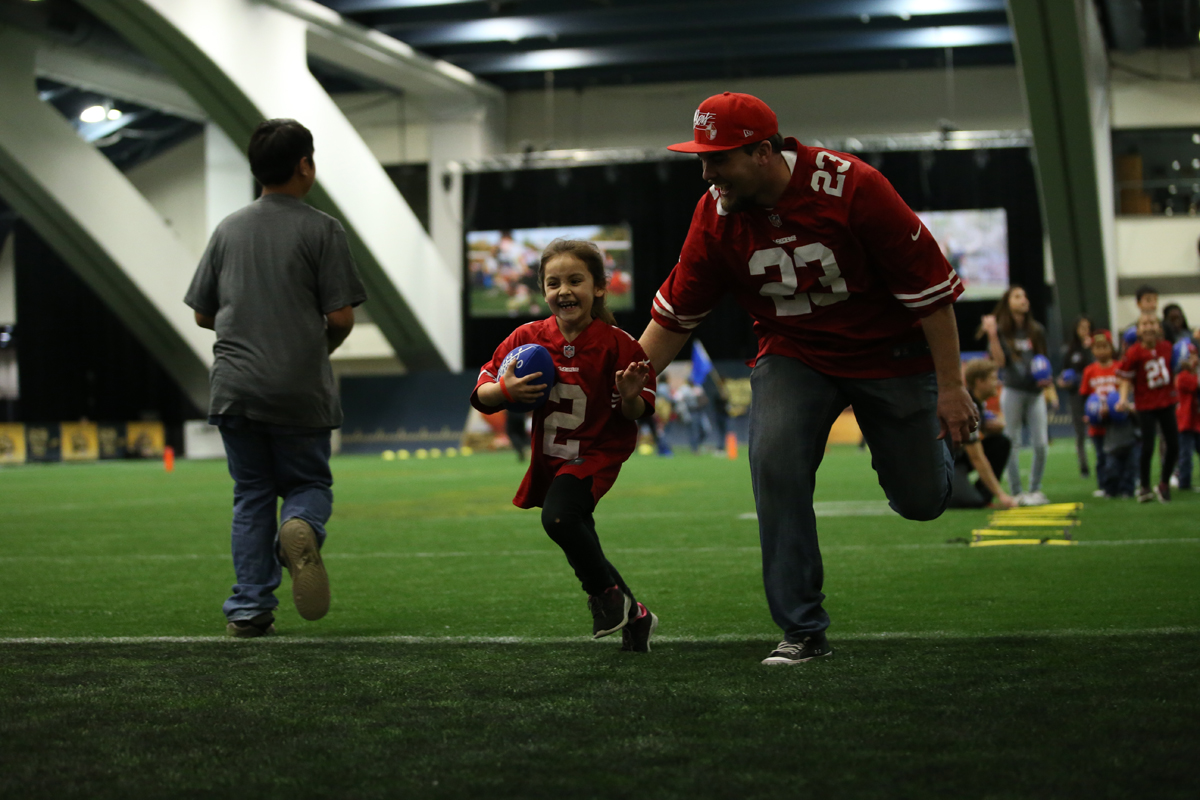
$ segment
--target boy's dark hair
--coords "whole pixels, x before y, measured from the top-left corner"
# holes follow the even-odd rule
[[[770,143],[773,153],[777,154],[782,152],[784,141],[782,134],[777,133],[766,139],[741,146],[742,151],[749,155],[754,153],[761,141],[766,141]]]
[[[597,288],[607,288],[607,274],[604,264],[604,256],[597,245],[589,241],[579,240],[555,239],[544,249],[538,266],[537,275],[539,288],[545,295],[545,267],[551,259],[559,255],[568,254],[580,260],[587,268]],[[605,297],[595,297],[591,310],[591,316],[615,326],[616,321],[612,313],[605,305]]]
[[[305,157],[311,161],[314,150],[312,133],[305,127],[294,119],[270,119],[260,123],[252,134],[248,149],[248,156],[252,173],[262,186],[274,186],[286,183],[291,179],[297,166]]]
[[[1136,291],[1136,295],[1135,299],[1138,303],[1145,295],[1150,294],[1158,295],[1159,293],[1156,288],[1148,284],[1142,284]]]

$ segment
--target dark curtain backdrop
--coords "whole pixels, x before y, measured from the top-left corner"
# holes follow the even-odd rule
[[[18,221],[15,231],[16,291],[18,319],[17,346],[21,393],[20,420],[28,422],[70,421],[85,418],[96,421],[162,420],[166,425],[169,442],[178,448],[182,421],[202,416],[161,366],[102,301],[28,224]]]
[[[687,160],[577,168],[468,174],[464,194],[465,231],[629,222],[633,237],[635,310],[617,315],[618,324],[637,337],[645,327],[654,294],[676,262],[696,203],[707,186],[700,176],[700,163]],[[1028,288],[1035,317],[1044,321],[1049,294],[1043,279],[1042,228],[1033,166],[1027,148],[985,150],[867,153],[862,157],[882,172],[915,211],[1002,207],[1007,210],[1011,280]],[[749,359],[755,354],[756,343],[748,315],[728,297],[695,331],[715,359]],[[464,365],[469,370],[489,359],[500,341],[525,319],[470,317],[464,295]],[[962,349],[983,349],[973,337],[981,315],[991,310],[993,301],[957,304]]]

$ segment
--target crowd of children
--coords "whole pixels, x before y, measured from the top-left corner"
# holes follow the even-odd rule
[[[1000,411],[992,430],[984,431],[985,438],[1008,440],[1006,468],[1011,497],[998,489],[999,464],[982,465],[984,449],[971,454],[966,447],[958,455],[961,489],[954,494],[967,506],[979,505],[978,498],[1000,505],[1040,505],[1049,501],[1040,490],[1048,437],[1046,405],[1058,405],[1053,387],[1065,391],[1075,430],[1080,473],[1085,477],[1091,474],[1086,444],[1090,438],[1095,453],[1096,497],[1135,497],[1141,502],[1170,502],[1172,488],[1192,490],[1193,461],[1200,446],[1200,395],[1197,375],[1199,330],[1193,332],[1180,305],[1168,304],[1159,320],[1157,290],[1145,285],[1137,290],[1138,320],[1115,337],[1107,330],[1095,329],[1089,317],[1079,317],[1062,352],[1062,370],[1053,384],[1036,370],[1037,358],[1046,356],[1045,330],[1029,316],[1029,300],[1021,287],[1013,285],[1000,300],[992,314],[983,317],[978,336],[988,341],[989,358],[965,364],[965,373],[982,389],[989,389],[988,372],[1001,368]],[[1016,448],[1026,433],[1034,451],[1028,492],[1022,493]],[[1151,480],[1156,451],[1162,457],[1158,481]],[[978,472],[979,479],[970,492],[964,476]],[[996,391],[978,394],[972,389],[978,403]],[[990,456],[999,451],[998,442],[992,442]]]
[[[1124,331],[1118,343],[1106,330],[1097,330],[1091,337],[1090,347],[1093,361],[1084,368],[1077,389],[1085,403],[1095,395],[1099,399],[1088,404],[1091,409],[1089,432],[1096,449],[1097,497],[1137,497],[1139,502],[1169,502],[1172,488],[1192,489],[1192,466],[1200,425],[1200,397],[1197,392],[1197,362],[1195,338],[1179,305],[1170,305],[1163,321],[1157,315],[1158,293],[1148,285],[1137,290],[1138,321]],[[1152,470],[1157,440],[1162,439],[1159,482],[1152,482]],[[1124,348],[1118,359],[1116,348],[1120,343]]]

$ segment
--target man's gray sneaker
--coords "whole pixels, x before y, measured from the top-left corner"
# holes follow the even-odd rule
[[[273,623],[274,617],[272,612],[263,612],[251,618],[227,622],[227,634],[237,638],[253,638],[272,635],[276,632]]]
[[[760,663],[766,665],[789,664],[804,663],[817,658],[829,656],[833,653],[824,636],[809,636],[800,642],[794,643],[783,640],[770,655]]]

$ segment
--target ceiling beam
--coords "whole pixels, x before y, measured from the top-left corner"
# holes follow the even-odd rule
[[[815,35],[790,33],[734,39],[726,38],[683,42],[579,48],[560,48],[501,54],[464,54],[452,57],[454,62],[477,75],[565,70],[636,64],[642,65],[687,61],[712,61],[749,60],[778,56],[864,51],[960,48],[1012,44],[1012,35],[1008,25],[977,25],[876,31],[838,32]]]
[[[992,20],[968,18],[975,15],[994,15],[1001,22],[1006,12],[1004,0],[942,0],[917,4],[893,0],[817,0],[806,3],[766,3],[744,6],[721,3],[698,3],[690,7],[687,15],[681,15],[676,7],[619,8],[520,16],[495,16],[467,21],[446,23],[397,24],[375,21],[376,28],[419,48],[429,48],[571,36],[590,36],[623,35],[661,31],[711,30],[750,27],[805,24],[847,23],[856,27],[882,20],[902,24],[927,25],[945,17],[960,17],[959,22],[983,24]]]

